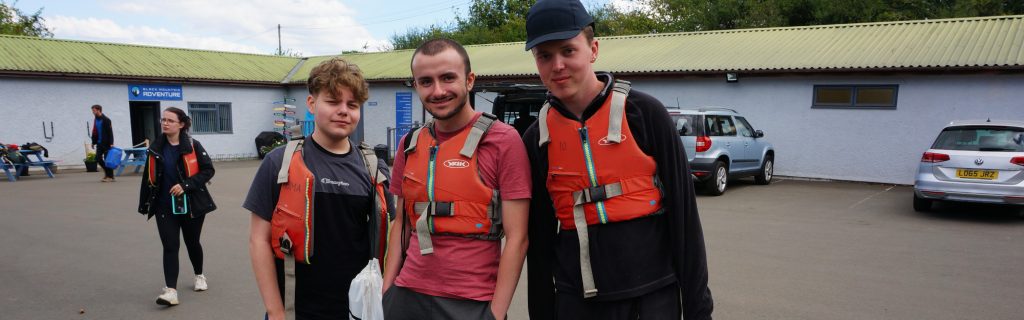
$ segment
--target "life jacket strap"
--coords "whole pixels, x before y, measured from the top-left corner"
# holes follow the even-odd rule
[[[405,153],[408,154],[415,151],[418,141],[420,135],[423,130],[432,126],[434,122],[430,121],[410,133],[410,138],[408,141],[408,145],[406,145]]]
[[[387,174],[378,174],[380,169],[378,166],[379,161],[373,149],[367,144],[364,142],[360,144],[359,148],[372,184],[375,185],[382,183],[388,180]]]
[[[303,143],[303,139],[296,139],[288,142],[285,149],[283,157],[282,164],[277,177],[277,184],[283,184],[288,182],[289,170],[294,152],[298,149],[301,153],[301,147]]]
[[[433,253],[433,249],[430,230],[428,225],[429,207],[419,212],[421,212],[416,222],[416,231],[419,242],[420,250],[421,255],[428,255]]]
[[[589,298],[597,295],[597,290],[594,278],[591,264],[589,242],[589,233],[584,208],[582,204],[577,204],[573,206],[573,212],[574,224],[576,228],[579,244],[579,253],[582,281],[584,293],[584,298]]]
[[[579,205],[606,200],[623,194],[623,188],[621,183],[617,182],[609,184],[594,187],[590,187],[582,190],[573,192],[574,205]]]
[[[610,143],[620,143],[622,139],[622,122],[624,115],[626,98],[630,92],[631,85],[628,81],[616,80],[612,89],[609,119],[608,135],[605,139]]]
[[[547,121],[548,113],[551,107],[549,102],[546,101],[543,105],[539,112],[538,117],[539,141],[538,147],[543,147],[550,142],[550,136]]]
[[[295,320],[296,318],[295,299],[296,291],[295,292],[296,276],[295,257],[289,251],[284,251],[282,246],[285,255],[284,260],[284,312],[286,320]]]
[[[615,80],[612,90],[608,128],[608,135],[605,139],[610,143],[620,143],[622,139],[622,121],[624,116],[626,99],[631,89],[630,82],[622,80]],[[539,139],[538,146],[543,147],[550,142],[550,137],[547,120],[548,112],[551,107],[549,102],[545,102],[539,113],[538,118]]]
[[[497,119],[497,117],[491,114],[484,112],[473,124],[468,136],[460,152],[461,155],[467,158],[472,158],[478,146],[484,135],[491,126]]]

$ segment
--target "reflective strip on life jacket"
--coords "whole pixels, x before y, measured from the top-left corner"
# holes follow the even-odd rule
[[[629,82],[616,81],[611,92],[597,112],[584,122],[566,117],[546,103],[539,116],[540,147],[548,146],[548,173],[546,185],[562,230],[576,230],[580,247],[581,272],[583,276],[584,297],[595,297],[597,292],[590,263],[589,234],[587,226],[625,221],[660,213],[662,209],[662,192],[656,174],[656,165],[653,158],[647,155],[640,149],[625,120],[625,104],[630,88]]]
[[[483,112],[471,126],[443,143],[438,143],[432,131],[432,122],[412,132],[406,150],[406,166],[403,178],[404,212],[414,227],[420,243],[420,253],[424,255],[433,253],[431,234],[451,235],[486,240],[499,240],[503,234],[500,212],[500,200],[497,190],[487,187],[479,177],[476,150],[485,133],[496,120],[495,116]]]

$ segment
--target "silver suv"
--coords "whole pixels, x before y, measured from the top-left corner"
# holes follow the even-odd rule
[[[916,211],[929,211],[935,201],[954,201],[1018,205],[1024,205],[1024,121],[990,121],[956,121],[951,123],[942,130],[931,147],[922,156],[915,181],[913,206]]]
[[[733,109],[705,107],[692,109],[668,109],[670,115],[675,123],[686,152],[694,182],[703,183],[707,194],[718,196],[724,193],[730,179],[734,179],[753,176],[757,184],[766,185],[771,182],[774,168],[774,147],[764,137],[762,130],[756,130],[744,117]]]

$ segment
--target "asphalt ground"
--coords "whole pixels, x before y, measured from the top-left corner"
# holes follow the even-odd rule
[[[1024,221],[1013,209],[995,206],[944,205],[927,214],[911,210],[911,187],[855,183],[806,181],[783,178],[766,187],[739,180],[721,197],[697,197],[705,234],[716,319],[1021,319],[1021,303],[1024,295]],[[136,213],[140,176],[127,174],[113,183],[100,183],[101,173],[64,172],[51,179],[36,173],[17,182],[0,182],[0,319],[262,319],[263,309],[251,271],[247,244],[249,213],[240,207],[259,162],[216,162],[217,171],[211,190],[220,209],[207,217],[202,240],[210,291],[191,292],[192,271],[183,245],[180,253],[179,306],[165,308],[154,303],[162,285],[161,249],[155,223]],[[526,320],[525,283],[521,283],[508,318]]]

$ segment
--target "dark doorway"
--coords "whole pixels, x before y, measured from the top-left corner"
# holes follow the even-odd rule
[[[152,143],[160,132],[159,117],[160,119],[160,103],[157,101],[129,101],[132,135],[132,145],[136,145],[141,143],[147,139]]]

